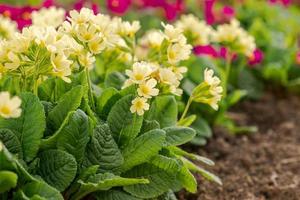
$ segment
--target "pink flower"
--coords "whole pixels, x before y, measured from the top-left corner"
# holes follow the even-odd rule
[[[131,4],[131,0],[107,0],[107,5],[108,9],[114,13],[118,14],[122,14],[121,15],[125,13],[128,9]]]
[[[205,0],[204,5],[204,9],[205,19],[208,24],[213,24],[215,21],[215,17],[213,9],[215,2],[215,0]]]
[[[224,6],[222,10],[222,12],[223,16],[227,18],[227,20],[229,20],[235,17],[235,9],[233,7],[229,6]]]
[[[96,3],[92,3],[94,2],[90,0],[79,0],[74,4],[73,8],[78,11],[79,11],[84,7],[89,7],[93,10],[94,14],[98,14],[99,12],[99,7]]]
[[[299,66],[300,64],[300,51],[298,51],[296,55],[296,62]]]
[[[248,60],[248,64],[252,66],[256,65],[257,64],[261,63],[264,57],[264,56],[263,52],[259,49],[257,47],[253,53],[253,54]]]
[[[288,6],[292,3],[291,0],[269,0],[269,3],[273,4],[280,3],[285,6]]]
[[[194,50],[194,54],[200,56],[204,55],[208,55],[214,58],[217,58],[219,56],[217,51],[216,51],[212,45],[208,45],[202,46],[199,45],[199,46],[194,47],[193,52]]]

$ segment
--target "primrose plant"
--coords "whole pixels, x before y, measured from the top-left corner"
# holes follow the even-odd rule
[[[220,179],[195,163],[214,165],[209,159],[183,151],[179,146],[192,140],[195,135],[195,130],[189,127],[184,113],[178,122],[178,105],[174,95],[180,96],[182,92],[179,87],[185,68],[179,67],[179,61],[188,59],[192,47],[186,43],[186,39],[179,30],[170,25],[165,25],[165,31],[157,34],[162,34],[162,48],[155,49],[158,53],[148,52],[151,60],[139,60],[137,56],[136,32],[139,28],[139,22],[129,22],[99,14],[95,15],[91,10],[85,8],[80,11],[71,11],[68,19],[58,26],[50,21],[48,25],[38,23],[16,34],[10,39],[2,41],[0,64],[1,68],[0,92],[0,199],[51,199],[59,200],[68,199],[72,200],[87,199],[147,199],[174,198],[174,192],[184,188],[190,192],[197,192],[197,182],[192,172],[200,174],[205,178],[221,185]],[[119,71],[114,71],[125,77],[124,82],[113,87],[108,86],[97,74],[97,60],[113,52],[121,55],[130,54],[132,59]],[[196,87],[190,100],[208,104],[216,108],[221,96],[220,80],[213,76],[212,70],[205,70],[206,80]],[[55,14],[55,10],[41,12],[48,18]]]
[[[219,110],[217,106],[211,106],[214,110],[218,110],[217,112],[208,111],[195,105],[192,110],[195,113],[201,113],[205,116],[210,116],[208,122],[226,127],[231,133],[237,133],[247,131],[255,131],[256,127],[237,127],[227,115],[226,112],[231,106],[247,95],[247,91],[238,88],[235,85],[236,80],[245,65],[246,58],[251,58],[256,48],[256,45],[253,37],[244,30],[236,19],[232,19],[229,24],[220,24],[215,29],[191,14],[189,15],[184,15],[175,23],[175,27],[182,30],[182,32],[186,37],[188,42],[195,47],[200,47],[206,53],[210,54],[214,57],[219,57],[220,51],[224,59],[205,59],[194,57],[184,63],[188,68],[188,74],[185,79],[182,87],[185,93],[189,98],[185,101],[187,105],[191,105],[191,100],[195,98],[195,91],[199,91],[199,87],[206,87],[202,84],[214,85],[211,94],[216,97],[208,104],[215,104],[222,98]],[[206,72],[202,78],[194,74],[199,74],[199,67],[195,66],[203,62],[212,68]],[[243,61],[238,66],[232,67],[237,56]],[[211,78],[213,73],[213,69],[218,75],[219,73],[221,81],[216,78]],[[198,83],[203,81],[205,82],[196,87]],[[204,101],[197,101],[202,103]]]

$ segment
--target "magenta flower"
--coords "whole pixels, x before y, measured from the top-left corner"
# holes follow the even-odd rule
[[[280,3],[285,6],[288,6],[292,3],[291,0],[269,0],[269,3],[276,4],[276,3]]]
[[[78,0],[73,6],[74,9],[78,11],[79,11],[84,7],[89,7],[93,10],[94,14],[98,14],[99,12],[99,7],[96,3],[92,3],[94,2],[90,0]]]
[[[122,15],[123,14],[126,12],[131,4],[131,0],[107,0],[107,6],[110,11],[114,13]]]
[[[298,51],[296,55],[296,62],[299,66],[300,64],[300,51]]]
[[[229,20],[235,17],[235,9],[233,7],[229,6],[224,6],[222,10],[222,13],[224,17],[228,20]]]
[[[218,53],[212,45],[207,45],[203,46],[199,45],[199,46],[194,47],[193,51],[195,55],[199,56],[206,55],[210,56],[214,58],[217,58],[219,56]]]
[[[211,25],[212,24],[215,22],[215,16],[213,10],[214,5],[216,0],[205,0],[204,5],[204,13],[206,22]]]
[[[263,52],[259,49],[257,47],[253,53],[252,58],[251,56],[248,60],[248,64],[251,66],[257,65],[257,64],[261,63],[264,57],[264,56]]]

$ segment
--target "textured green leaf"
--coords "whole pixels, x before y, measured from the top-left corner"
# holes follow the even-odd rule
[[[16,187],[18,178],[17,174],[13,173],[15,172],[7,171],[0,171],[0,194],[4,192],[9,191],[11,189]]]
[[[21,144],[25,161],[31,161],[36,155],[38,151],[41,140],[46,125],[45,120],[45,115],[44,111],[43,106],[39,101],[39,99],[34,95],[30,93],[21,93],[22,104],[21,106],[22,110],[22,114],[19,118],[13,119],[4,119],[0,118],[0,128],[4,128],[12,130],[18,138]]]
[[[98,192],[93,195],[96,199],[97,200],[142,200],[139,198],[137,198],[123,191],[119,190],[110,190],[108,191]]]
[[[0,129],[0,139],[9,151],[14,154],[18,154],[19,158],[22,158],[22,149],[21,144],[19,140],[15,134],[11,131],[8,129]]]
[[[182,167],[179,173],[178,178],[178,179],[183,187],[188,191],[194,193],[197,191],[197,182],[195,178],[191,172],[185,167]]]
[[[122,166],[122,171],[124,172],[130,169],[135,166],[143,163],[147,161],[152,157],[156,155],[161,149],[165,141],[165,133],[164,131],[159,129],[155,129],[155,130],[150,131],[138,137],[133,140],[124,148],[122,152],[124,159],[124,163]]]
[[[77,200],[78,200],[91,193],[96,191],[107,190],[108,190],[113,187],[120,186],[124,186],[138,184],[147,184],[148,180],[143,178],[139,179],[135,178],[124,178],[117,176],[114,175],[110,173],[107,173],[103,174],[96,174],[96,175],[89,178],[87,182],[80,181],[78,182],[82,185],[77,193],[73,195],[72,199]]]
[[[43,152],[39,154],[40,162],[40,164],[37,170],[37,173],[50,185],[54,187],[60,191],[63,191],[68,187],[75,177],[77,169],[77,164],[75,159],[72,155],[60,150],[49,150]]]
[[[60,131],[58,137],[57,144],[57,148],[65,151],[73,155],[76,159],[79,164],[82,161],[84,154],[86,146],[89,140],[89,129],[90,131],[88,116],[81,110],[77,110],[71,114],[68,121]]]
[[[146,163],[143,164],[135,167],[129,171],[124,174],[127,177],[133,177],[137,178],[142,177],[147,179],[151,182],[150,183],[144,185],[140,184],[129,186],[125,186],[124,189],[127,192],[137,197],[142,198],[155,198],[173,188],[176,183],[176,175],[174,174],[169,173],[153,165]]]
[[[112,108],[108,116],[107,121],[110,128],[116,141],[119,145],[120,146],[127,144],[128,142],[136,137],[140,131],[141,127],[142,127],[143,117],[136,114],[131,113],[130,109],[131,105],[131,101],[134,99],[133,95],[127,95],[119,100]]]
[[[184,127],[168,127],[163,129],[166,133],[166,140],[167,146],[176,146],[184,144],[193,139],[196,134],[196,133],[192,128]]]
[[[41,148],[44,149],[53,148],[57,148],[65,151],[73,155],[76,159],[78,163],[82,163],[81,162],[83,158],[86,146],[89,140],[89,134],[90,126],[89,122],[88,117],[82,110],[78,109],[78,110],[70,112],[66,118],[62,125],[56,133],[50,137],[46,139],[42,140]]]
[[[148,120],[144,120],[143,123],[142,127],[140,133],[141,131],[141,134],[149,131],[154,129],[158,129],[160,128],[160,124],[155,120],[150,120],[152,121]]]
[[[40,181],[37,181],[26,184],[24,187],[21,188],[24,194],[32,200],[42,199],[51,200],[63,200],[63,198],[59,191],[45,183]]]
[[[157,96],[151,105],[151,107],[145,118],[149,120],[154,120],[158,121],[161,127],[161,128],[175,126],[177,122],[177,118],[178,112],[177,104],[175,98],[172,96]]]
[[[67,116],[70,111],[74,111],[80,106],[82,98],[84,93],[83,89],[84,87],[79,85],[75,87],[65,94],[60,98],[57,105],[49,112],[48,119],[48,126],[55,130],[59,129],[59,128]]]
[[[121,87],[126,79],[126,78],[122,73],[115,71],[116,72],[109,73],[105,78],[105,79],[104,83],[106,88],[109,87],[113,87],[117,89],[121,89]]]
[[[96,109],[98,114],[101,115],[103,114],[103,110],[105,106],[114,95],[118,94],[118,90],[117,89],[110,87],[112,88],[109,88],[105,89],[102,93],[97,99]]]
[[[120,167],[123,163],[123,157],[118,147],[111,134],[111,132],[108,126],[109,125],[104,124],[102,125],[98,125],[94,130],[94,132],[93,136],[87,146],[84,164],[89,166],[92,165],[99,165],[99,171],[102,172],[118,172]]]

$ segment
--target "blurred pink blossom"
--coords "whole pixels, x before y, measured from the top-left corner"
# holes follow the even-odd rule
[[[296,55],[296,62],[299,66],[300,64],[300,51],[298,51]]]
[[[261,50],[257,48],[253,53],[253,56],[248,59],[248,64],[251,66],[253,66],[257,64],[261,63],[264,57],[264,55],[262,51],[263,50]]]
[[[220,55],[218,53],[212,45],[209,45],[201,46],[200,45],[195,47],[194,48],[193,50],[195,55],[200,56],[204,55],[208,55],[214,58],[216,58]]]
[[[98,4],[97,4],[90,0],[78,0],[73,6],[74,9],[78,11],[79,11],[84,7],[89,7],[93,10],[94,14],[98,14],[99,12],[99,8]]]
[[[131,4],[131,0],[107,0],[107,6],[110,11],[114,13],[122,15],[123,14],[126,12]]]
[[[284,6],[288,6],[292,3],[291,0],[269,0],[269,2],[273,4],[278,3],[284,5]]]

